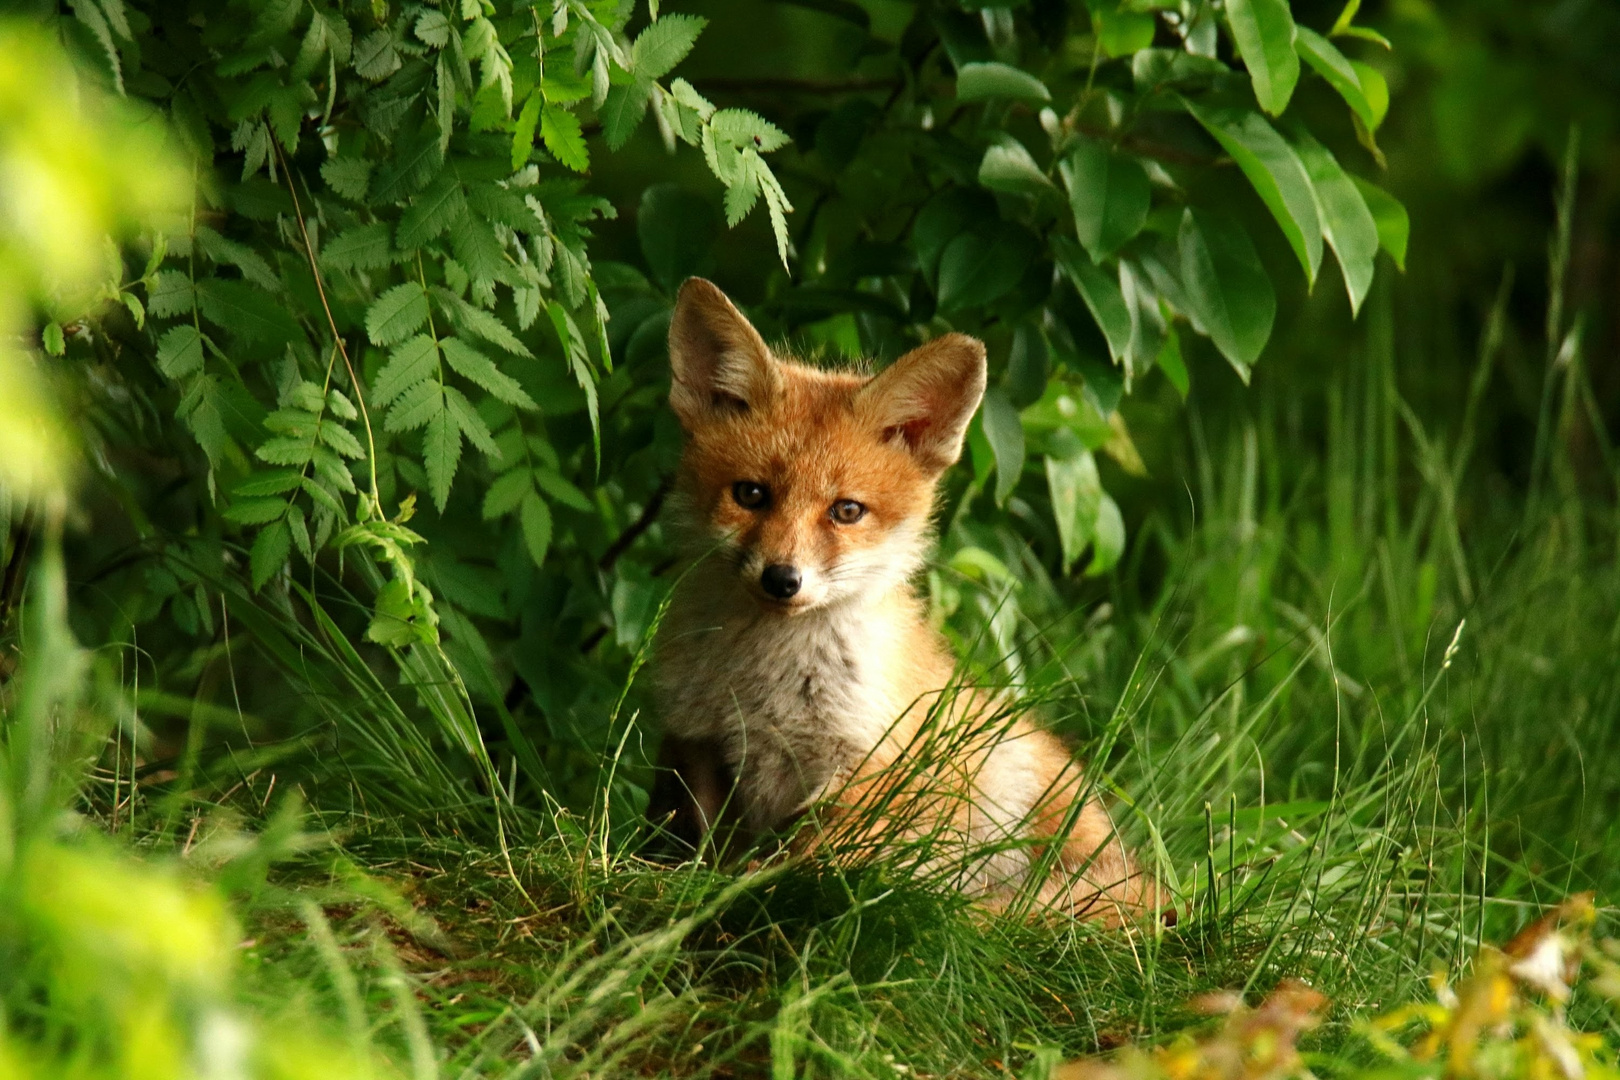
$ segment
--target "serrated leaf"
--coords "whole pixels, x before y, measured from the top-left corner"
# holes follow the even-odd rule
[[[790,140],[780,128],[754,113],[745,109],[729,108],[715,111],[709,119],[709,126],[718,142],[737,148],[751,147],[758,154],[768,153],[787,145]]]
[[[423,426],[443,414],[445,407],[444,398],[441,385],[435,380],[426,380],[408,388],[390,410],[384,424],[385,430],[392,433],[414,430]]]
[[[256,592],[285,565],[290,551],[291,535],[285,520],[278,520],[260,531],[251,549],[250,556],[250,569],[253,588]]]
[[[320,260],[323,265],[334,270],[363,270],[378,269],[389,265],[393,255],[387,223],[378,222],[349,229],[328,241],[322,248]]]
[[[302,337],[302,333],[289,308],[266,294],[242,281],[210,278],[198,283],[196,291],[199,310],[211,321],[244,340],[273,343],[291,342]]]
[[[981,425],[994,457],[997,475],[995,497],[997,505],[1003,505],[1016,486],[1023,471],[1026,450],[1025,437],[1020,416],[1005,391],[998,387],[991,387],[986,392],[981,409]]]
[[[1308,284],[1313,286],[1323,253],[1322,228],[1310,179],[1296,152],[1268,122],[1252,111],[1228,109],[1207,109],[1187,101],[1188,110],[1234,159],[1277,221],[1304,269]]]
[[[540,489],[554,501],[583,513],[594,513],[597,509],[581,489],[569,481],[554,469],[543,465],[536,465],[533,470],[534,481]]]
[[[412,203],[401,215],[396,241],[399,248],[406,251],[419,247],[462,222],[466,215],[466,203],[461,183],[452,171],[447,170],[414,199]]]
[[[964,102],[1004,99],[1042,103],[1051,101],[1050,91],[1039,78],[1017,67],[1003,63],[992,61],[964,64],[958,69],[956,91],[958,100]]]
[[[410,387],[435,375],[438,356],[433,339],[427,335],[417,335],[406,340],[392,350],[389,361],[378,374],[372,389],[372,399],[378,406],[386,405]]]
[[[1372,283],[1380,243],[1377,225],[1360,191],[1330,152],[1307,133],[1301,132],[1296,135],[1296,148],[1309,173],[1317,199],[1325,238],[1339,262],[1354,315],[1358,313]]]
[[[1360,178],[1351,176],[1375,221],[1381,248],[1391,255],[1399,269],[1404,273],[1410,230],[1410,220],[1405,207],[1384,189]]]
[[[255,456],[269,464],[287,466],[303,466],[312,459],[314,448],[311,440],[307,437],[281,437],[268,440],[256,449]]]
[[[321,175],[331,189],[339,195],[352,201],[360,202],[365,200],[373,165],[368,159],[356,157],[329,158],[321,167]]]
[[[560,164],[574,172],[585,172],[589,164],[589,156],[578,117],[573,113],[559,106],[547,103],[541,112],[541,137],[547,149]]]
[[[486,492],[481,514],[486,521],[498,518],[512,511],[533,487],[529,467],[521,466],[503,474],[494,481]]]
[[[286,514],[288,506],[286,500],[274,498],[243,498],[233,500],[224,510],[222,515],[225,519],[239,524],[252,525],[262,524],[273,521]]]
[[[688,54],[708,22],[700,16],[681,14],[671,14],[648,25],[636,39],[631,51],[630,70],[638,79],[651,81],[663,78]]]
[[[1132,318],[1117,279],[1095,263],[1081,248],[1065,237],[1054,237],[1052,243],[1059,265],[1081,296],[1105,338],[1112,358],[1116,364],[1125,364],[1129,355],[1132,336]]]
[[[1243,226],[1227,216],[1189,208],[1184,211],[1178,239],[1182,285],[1194,317],[1245,382],[1269,338],[1275,317],[1275,291]]]
[[[552,536],[552,520],[550,509],[537,493],[531,489],[523,496],[521,504],[520,523],[527,550],[536,566],[543,566]]]
[[[204,361],[203,336],[194,326],[183,324],[169,329],[159,340],[157,359],[159,368],[165,376],[171,379],[181,379],[201,371]]]
[[[430,419],[424,438],[423,455],[431,495],[441,515],[446,508],[449,492],[458,467],[461,453],[461,429],[449,410],[442,410]]]
[[[611,150],[622,149],[646,115],[653,84],[638,77],[630,83],[613,86],[610,90],[600,113],[605,138]]]
[[[1307,27],[1297,28],[1297,50],[1307,63],[1333,87],[1368,128],[1374,131],[1383,119],[1375,115],[1357,71],[1350,61],[1328,40]]]
[[[526,101],[515,122],[511,154],[511,164],[514,172],[520,170],[528,161],[532,152],[543,103],[541,94],[537,89]]]
[[[367,81],[378,82],[395,73],[402,65],[392,34],[386,30],[379,29],[366,36],[355,47],[353,57],[353,70]]]
[[[232,488],[232,495],[247,497],[258,497],[282,494],[300,486],[302,479],[300,472],[289,469],[284,469],[254,474]]]
[[[421,131],[410,141],[401,143],[392,157],[371,184],[371,200],[378,203],[398,203],[420,188],[438,174],[443,161],[443,154],[436,132]]]
[[[486,423],[461,391],[454,386],[446,386],[444,393],[448,412],[469,442],[481,452],[493,460],[500,460],[502,455]]]
[[[368,308],[365,320],[368,336],[374,344],[387,346],[403,340],[413,334],[426,323],[429,313],[427,296],[419,283],[407,282],[395,286],[384,293]]]
[[[447,309],[454,324],[461,330],[519,356],[532,359],[533,354],[497,316],[490,312],[477,308],[451,293],[436,288],[435,294]]]
[[[425,43],[436,48],[441,48],[448,44],[450,39],[451,25],[447,17],[440,11],[430,9],[419,16],[414,26],[415,35]]]
[[[359,459],[365,457],[365,452],[355,435],[336,421],[329,418],[322,421],[319,430],[319,436],[322,442],[342,456],[352,459]]]
[[[492,360],[472,346],[455,336],[441,340],[440,347],[446,361],[453,370],[486,390],[497,399],[518,408],[533,411],[539,408],[517,381],[500,371]]]
[[[1066,186],[1080,241],[1095,261],[1110,256],[1140,232],[1146,221],[1151,201],[1151,189],[1147,174],[1140,162],[1114,150],[1102,142],[1079,136],[1073,149],[1059,164],[1059,170]]]
[[[1262,109],[1275,117],[1287,108],[1299,78],[1299,59],[1295,47],[1296,26],[1287,0],[1226,0],[1226,13],[1237,50],[1249,72],[1256,97]]]
[[[191,279],[183,272],[176,270],[159,270],[152,276],[148,289],[148,310],[154,318],[166,318],[190,312],[195,304],[195,293]]]
[[[732,228],[742,221],[758,200],[760,192],[760,158],[750,149],[744,149],[738,157],[735,170],[727,184],[724,201],[726,224]]]

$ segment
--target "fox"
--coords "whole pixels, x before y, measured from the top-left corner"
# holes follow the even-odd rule
[[[795,844],[876,851],[910,837],[951,838],[957,849],[990,852],[958,873],[955,884],[974,900],[995,910],[1032,891],[1036,909],[1118,924],[1136,916],[1144,904],[1141,877],[1104,806],[1061,740],[987,693],[959,685],[956,661],[912,583],[930,556],[938,483],[958,457],[987,385],[987,348],[972,336],[950,332],[911,350],[877,375],[816,367],[775,353],[717,285],[692,277],[678,291],[669,331],[670,405],[685,439],[669,504],[691,557],[657,629],[652,655],[654,697],[664,730],[649,814],[694,847],[740,836],[745,843],[782,830],[812,809],[820,828]]]

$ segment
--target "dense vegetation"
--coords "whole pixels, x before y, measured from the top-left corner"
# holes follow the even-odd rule
[[[1365,1028],[1549,904],[1593,888],[1600,906],[1564,909],[1587,928],[1616,886],[1617,538],[1612,315],[1597,301],[1615,266],[1614,17],[1602,4],[1334,7],[1270,0],[1035,0],[1003,7],[938,0],[555,4],[80,0],[0,27],[0,1072],[125,1076],[814,1072],[1037,1075],[1067,1057],[1187,1029],[1195,995],[1306,979],[1333,1003],[1305,1058],[1318,1071],[1348,1071],[1380,1056],[1421,1071],[1399,1022]],[[680,436],[666,408],[665,335],[674,288],[691,273],[714,277],[770,336],[805,356],[882,362],[948,328],[988,342],[993,385],[941,506],[941,550],[921,587],[970,666],[1079,742],[1183,918],[1132,936],[982,917],[917,873],[907,854],[861,871],[777,861],[742,875],[639,858],[656,727],[635,677],[676,562],[661,510]],[[1455,1074],[1561,1068],[1564,1024],[1607,1033],[1578,1047],[1588,1069],[1612,1068],[1614,971],[1601,947],[1563,936],[1596,977],[1573,1000],[1485,952],[1462,1000],[1498,1003],[1524,1040],[1450,1061]],[[1318,1009],[1284,990],[1244,1031],[1291,1044]],[[1466,1042],[1470,1012],[1444,995],[1425,1022]]]

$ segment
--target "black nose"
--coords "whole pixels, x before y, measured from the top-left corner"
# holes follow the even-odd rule
[[[767,594],[777,599],[785,600],[795,595],[801,587],[801,577],[797,567],[785,564],[774,564],[766,567],[761,574],[761,585]]]

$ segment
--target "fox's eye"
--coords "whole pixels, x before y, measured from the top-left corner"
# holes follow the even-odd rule
[[[861,520],[866,512],[866,507],[861,503],[855,500],[843,499],[835,502],[830,509],[830,515],[835,522],[846,525],[853,524]]]
[[[737,504],[746,509],[758,509],[766,505],[769,499],[769,489],[763,485],[752,481],[738,481],[733,486],[732,491],[733,497]]]

